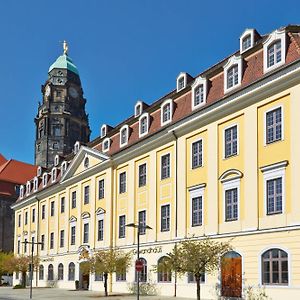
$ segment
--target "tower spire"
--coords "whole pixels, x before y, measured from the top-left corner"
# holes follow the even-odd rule
[[[66,40],[64,40],[63,43],[63,51],[64,55],[68,55],[68,45]]]

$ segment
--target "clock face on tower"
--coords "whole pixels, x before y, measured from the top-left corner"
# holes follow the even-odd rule
[[[77,98],[79,95],[77,91],[74,87],[70,87],[69,89],[69,93],[72,98]]]

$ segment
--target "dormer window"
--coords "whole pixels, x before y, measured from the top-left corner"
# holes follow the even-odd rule
[[[124,125],[120,130],[120,147],[124,146],[128,144],[129,133],[129,129],[128,125]]]
[[[101,138],[105,137],[107,133],[107,125],[105,124],[104,123],[101,127]]]
[[[186,87],[187,81],[187,74],[185,73],[180,73],[178,77],[177,78],[177,92],[178,92]]]
[[[240,53],[242,53],[251,48],[254,46],[254,29],[246,29],[242,35],[241,34],[240,41]]]
[[[54,166],[58,166],[59,162],[59,155],[55,155],[54,162]]]
[[[142,113],[142,102],[140,101],[138,101],[135,106],[135,114],[134,112],[135,117],[140,116]]]
[[[161,125],[164,125],[170,123],[172,121],[173,107],[173,103],[172,99],[168,99],[163,102],[161,106]]]
[[[31,184],[30,181],[27,181],[26,188],[26,195],[29,195],[30,193]]]
[[[51,172],[51,176],[52,182],[53,184],[56,180],[57,174],[57,168],[53,168]]]
[[[44,173],[43,176],[42,181],[43,187],[46,187],[48,178],[48,174],[46,173]]]
[[[38,189],[38,177],[35,177],[33,183],[33,187],[35,193]]]
[[[42,167],[40,166],[38,166],[37,171],[37,175],[38,177],[42,175]]]
[[[105,138],[102,143],[102,151],[105,152],[109,151],[110,147],[110,140],[109,138]]]
[[[80,143],[81,142],[77,141],[76,142],[74,145],[74,153],[77,154],[80,148]]]
[[[206,102],[206,95],[207,85],[207,81],[206,79],[202,77],[198,77],[195,81],[192,86],[192,108],[193,110],[205,104]]]
[[[239,86],[240,86],[241,82],[242,72],[242,61],[241,57],[234,56],[229,59],[227,63],[224,67],[224,91],[225,93]]]
[[[267,72],[274,69],[275,68],[284,64],[285,63],[286,45],[286,35],[284,30],[280,31],[277,30],[270,34],[268,39],[264,42],[263,48],[264,54],[264,72]]]
[[[67,163],[68,162],[64,161],[61,166],[61,168],[62,176],[66,171],[67,167]]]
[[[147,134],[148,134],[149,126],[149,114],[147,113],[145,113],[141,115],[139,119],[139,137],[141,137]]]
[[[24,196],[24,185],[21,185],[20,188],[20,198],[23,198]]]
[[[89,166],[89,158],[87,155],[84,159],[84,168],[86,168],[86,170]]]

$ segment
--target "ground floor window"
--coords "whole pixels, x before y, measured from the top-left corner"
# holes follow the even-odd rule
[[[158,282],[171,282],[172,273],[169,271],[166,265],[167,261],[168,263],[168,258],[166,257],[161,257],[158,261]]]
[[[95,281],[103,281],[103,273],[95,273]]]
[[[75,265],[72,261],[69,265],[68,280],[70,281],[74,281],[75,279]]]
[[[195,276],[193,273],[188,273],[188,283],[196,283]],[[205,283],[205,273],[201,273],[200,276],[200,283]]]
[[[48,280],[54,280],[53,266],[51,263],[48,267]]]
[[[41,265],[39,267],[39,280],[44,280],[44,267],[45,266]]]
[[[63,265],[61,262],[58,266],[58,280],[63,280],[64,275],[63,272],[64,274]]]
[[[116,281],[126,281],[126,270],[123,270],[123,271],[116,273]]]

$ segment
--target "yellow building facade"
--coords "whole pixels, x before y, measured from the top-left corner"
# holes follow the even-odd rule
[[[34,276],[34,284],[39,286],[56,285],[61,288],[75,288],[74,280],[78,280],[80,287],[95,290],[103,290],[101,274],[82,275],[80,269],[80,252],[85,248],[92,254],[96,250],[117,247],[127,252],[137,248],[136,230],[125,226],[130,223],[147,224],[153,228],[140,235],[141,249],[140,253],[145,265],[141,278],[155,286],[159,295],[173,295],[195,298],[195,284],[191,276],[176,277],[154,272],[153,267],[179,242],[190,237],[201,239],[207,236],[219,241],[230,241],[234,249],[227,256],[234,263],[234,277],[229,285],[226,271],[221,268],[213,274],[203,274],[201,292],[204,299],[216,299],[218,295],[230,297],[242,297],[248,286],[264,286],[267,294],[273,299],[297,299],[300,295],[300,208],[298,196],[300,192],[297,172],[300,167],[300,48],[296,39],[300,28],[289,26],[263,36],[250,29],[246,30],[240,38],[241,49],[235,54],[194,78],[186,73],[180,73],[176,82],[176,90],[149,106],[138,100],[135,109],[136,115],[112,129],[102,125],[101,136],[90,143],[77,149],[72,157],[44,173],[40,169],[36,178],[21,190],[20,200],[13,206],[15,213],[15,254],[30,254],[30,248],[24,249],[22,242],[33,240],[43,242],[43,246],[35,249],[41,260],[39,270]],[[128,286],[135,281],[134,261],[125,274],[114,274],[109,280],[110,290],[118,292],[128,291]],[[37,188],[34,192],[34,180],[38,181]],[[18,282],[18,273],[13,278]]]

